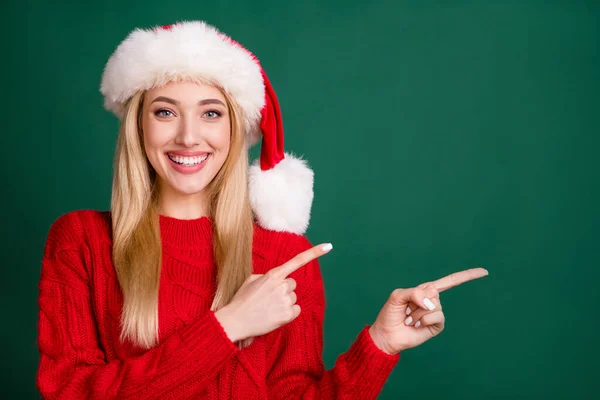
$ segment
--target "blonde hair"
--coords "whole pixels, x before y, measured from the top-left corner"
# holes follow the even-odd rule
[[[121,318],[121,341],[128,339],[144,348],[150,348],[158,344],[158,292],[162,261],[162,249],[159,223],[157,177],[144,152],[141,119],[145,92],[139,92],[128,101],[125,114],[120,126],[115,155],[111,205],[113,240],[113,262],[123,294],[124,303]],[[220,89],[227,101],[231,125],[231,136],[230,149],[223,166],[206,188],[208,212],[213,222],[213,252],[217,270],[217,287],[211,310],[215,311],[227,305],[252,271],[252,252],[253,220],[247,189],[248,153],[241,110],[233,99],[222,89],[213,83],[194,80],[199,83],[208,83]],[[247,347],[253,340],[249,338],[238,343],[239,348]]]

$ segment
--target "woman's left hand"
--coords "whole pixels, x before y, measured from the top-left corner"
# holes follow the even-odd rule
[[[372,339],[379,348],[389,354],[396,354],[402,351],[419,345],[437,335],[444,329],[445,319],[438,293],[466,282],[488,275],[488,271],[482,268],[475,268],[454,273],[433,282],[426,282],[414,288],[406,289],[395,289],[381,310],[376,320],[369,329]]]

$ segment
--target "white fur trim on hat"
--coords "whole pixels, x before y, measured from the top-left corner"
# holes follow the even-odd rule
[[[249,169],[249,195],[251,205],[258,223],[264,228],[275,231],[286,231],[298,234],[305,234],[309,224],[312,201],[314,196],[313,189],[314,173],[308,166],[306,161],[285,153],[285,158],[273,168],[265,171],[261,170],[258,159]]]
[[[135,29],[117,48],[108,60],[104,70],[100,90],[105,97],[103,106],[122,119],[126,101],[139,91],[152,89],[176,80],[181,80],[199,77],[216,82],[237,101],[244,114],[244,120],[251,144],[255,144],[259,136],[256,132],[261,116],[260,112],[265,104],[265,88],[259,64],[249,52],[229,41],[228,37],[212,26],[202,21],[184,21],[173,25],[170,29]]]

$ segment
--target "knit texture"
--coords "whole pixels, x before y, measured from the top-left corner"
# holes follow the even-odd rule
[[[362,399],[376,399],[401,355],[389,355],[376,347],[368,331],[369,325],[364,326],[346,353],[340,354],[331,370],[325,370],[322,358],[325,302],[324,289],[319,263],[316,259],[288,276],[296,280],[297,304],[301,305],[301,313],[294,321],[256,339],[249,347],[241,350],[229,339],[210,307],[216,288],[216,271],[212,251],[212,221],[207,216],[189,221],[160,215],[163,258],[159,291],[159,345],[149,350],[142,349],[129,342],[119,342],[119,321],[123,298],[111,258],[112,235],[110,213],[106,211],[82,210],[64,214],[52,224],[45,245],[39,289],[38,343],[40,359],[36,380],[38,391],[47,399]],[[253,266],[255,274],[263,274],[313,245],[303,235],[266,230],[255,224],[253,243]]]

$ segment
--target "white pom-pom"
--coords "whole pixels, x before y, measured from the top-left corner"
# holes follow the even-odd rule
[[[250,168],[249,173],[249,196],[252,209],[259,225],[270,230],[292,232],[298,234],[304,234],[308,228],[312,203],[314,195],[313,190],[314,174],[305,161],[285,152],[285,158],[270,170],[262,171],[260,167],[260,160],[256,160]]]

